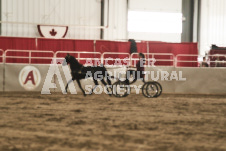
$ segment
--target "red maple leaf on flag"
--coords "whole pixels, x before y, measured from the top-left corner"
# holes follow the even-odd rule
[[[51,36],[55,36],[57,33],[54,28],[49,32],[51,35]]]

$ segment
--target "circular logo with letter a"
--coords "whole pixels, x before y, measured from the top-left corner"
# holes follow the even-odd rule
[[[39,71],[36,67],[32,66],[26,66],[20,71],[19,76],[19,81],[22,87],[26,90],[31,90],[29,91],[33,90],[39,86],[41,80],[41,76]]]

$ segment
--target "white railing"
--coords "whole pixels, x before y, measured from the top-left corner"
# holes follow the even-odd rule
[[[0,63],[4,63],[4,52],[1,48],[0,51]]]
[[[100,65],[101,63],[110,67],[133,66],[135,65],[137,60],[139,60],[138,53],[128,54],[130,53],[110,52],[105,52],[101,54],[100,52],[86,52],[64,51],[58,51],[55,53],[52,51],[30,50],[13,50],[11,49],[4,51],[0,49],[0,63],[17,63],[17,64],[24,63],[32,64],[33,63],[40,64],[40,62],[45,64],[49,64],[54,59],[63,59],[68,53],[74,55],[79,61],[83,61],[83,64],[88,65]],[[146,66],[155,66],[155,62],[165,62],[160,66],[191,67],[199,67],[200,63],[202,63],[202,58],[205,57],[209,67],[226,67],[226,55],[219,54],[203,56],[202,55],[184,54],[180,54],[175,57],[172,53],[144,53],[146,60]],[[16,62],[10,59],[19,59]],[[45,56],[42,54],[49,54]],[[50,61],[43,61],[48,59]],[[165,55],[167,57],[161,57]],[[36,61],[41,59],[42,61]],[[156,65],[159,66],[161,65]]]
[[[174,56],[172,53],[142,53],[145,55],[146,61],[146,66],[155,66],[155,63],[158,62],[167,62],[165,66],[174,66],[175,57]],[[139,60],[138,57],[139,53],[132,53],[131,56],[131,65],[135,65],[137,60]],[[168,58],[169,56],[169,59],[158,59],[157,55],[158,56],[166,56]]]
[[[101,63],[101,53],[99,52],[87,52],[71,51],[57,51],[55,54],[55,58],[58,59],[63,59],[67,54],[71,54],[76,55],[78,56],[75,56],[78,61],[86,61],[86,64],[84,65],[90,65],[97,64],[97,65]],[[89,57],[80,57],[83,55],[91,55],[95,56],[91,58]],[[61,55],[64,54],[64,56],[63,57],[59,55]],[[94,61],[94,63],[90,63],[92,62]]]
[[[123,64],[127,66],[130,66],[130,54],[128,53],[112,52],[104,52],[101,57],[102,59],[102,61],[101,61],[104,65],[111,66],[122,66]],[[109,63],[109,61],[114,61],[115,63],[113,64]],[[120,56],[126,56],[124,57],[122,58],[124,59],[120,58]],[[117,57],[116,57],[113,55],[117,55]],[[106,57],[107,56],[109,57]]]
[[[49,51],[35,50],[13,50],[9,49],[5,51],[5,56],[4,54],[5,58],[5,63],[8,63],[8,59],[7,61],[8,58],[15,59],[28,59],[27,63],[31,64],[33,60],[47,60],[51,61],[49,62],[50,64],[54,56],[54,52],[53,51]],[[27,56],[23,56],[15,54],[16,53],[17,53],[20,52],[28,53],[28,55]],[[48,54],[52,56],[49,57],[42,56],[39,54],[41,54]],[[37,54],[34,58],[32,55],[32,54],[36,53],[40,55],[40,56],[37,56]],[[7,54],[12,53],[16,55],[9,55]],[[18,64],[21,62],[15,62]]]
[[[197,66],[195,67],[198,67],[198,58],[204,57],[202,55],[198,55],[188,54],[178,54],[180,55],[176,55],[175,62],[175,66],[178,67],[179,66],[178,63],[191,63],[189,64],[193,63],[197,63]],[[192,59],[192,57],[196,57],[196,60],[185,60],[188,58],[191,58]],[[188,57],[185,59],[179,59],[182,58],[186,58],[184,57]]]

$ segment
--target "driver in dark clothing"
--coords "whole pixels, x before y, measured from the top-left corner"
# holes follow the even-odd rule
[[[131,84],[137,81],[137,79],[142,79],[143,82],[145,82],[144,79],[144,74],[145,76],[144,72],[145,56],[143,53],[139,53],[139,60],[136,65],[137,70],[136,71],[134,70],[128,70],[127,72],[126,79],[126,83],[128,84]],[[130,83],[129,83],[129,79],[132,75],[133,77],[133,81]]]

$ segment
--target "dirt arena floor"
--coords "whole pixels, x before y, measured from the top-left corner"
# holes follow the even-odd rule
[[[65,95],[61,94],[43,95],[39,93],[0,93],[0,151],[40,151],[38,150],[50,151],[60,150],[65,151],[72,151],[76,150],[87,151],[93,150],[102,151],[108,150],[113,151],[151,151],[163,151],[167,150],[171,151],[221,151],[226,150],[226,96],[190,95],[164,95],[155,99],[149,99],[145,98],[141,95],[132,94],[125,98],[120,98],[110,97],[106,94],[83,97],[82,95]]]

